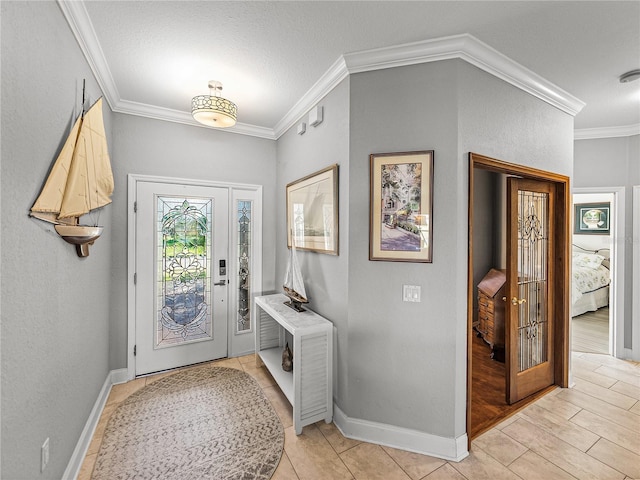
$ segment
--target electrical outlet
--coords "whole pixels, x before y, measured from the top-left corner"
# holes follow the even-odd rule
[[[45,469],[49,461],[49,438],[48,436],[42,445],[41,450],[41,471],[42,473]]]

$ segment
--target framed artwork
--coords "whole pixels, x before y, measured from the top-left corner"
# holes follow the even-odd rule
[[[608,235],[610,232],[610,202],[604,203],[587,203],[574,205],[574,234],[587,234]]]
[[[322,170],[290,183],[286,186],[287,220],[287,244],[290,249],[294,241],[296,250],[305,250],[334,255],[338,255],[339,234],[338,229],[338,165],[334,164]]]
[[[434,152],[430,151],[375,154],[370,155],[370,246],[369,260],[416,262],[432,262],[433,214],[433,170]]]

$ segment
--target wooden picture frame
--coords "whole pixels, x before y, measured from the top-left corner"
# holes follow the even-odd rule
[[[592,203],[574,204],[574,234],[601,235],[609,235],[610,231],[610,202],[603,202],[601,203]]]
[[[433,244],[433,174],[434,150],[424,151],[374,154],[370,154],[370,243],[369,260],[432,263]]]
[[[287,245],[290,249],[293,240],[297,250],[304,250],[333,255],[339,255],[338,190],[338,163],[286,185]]]

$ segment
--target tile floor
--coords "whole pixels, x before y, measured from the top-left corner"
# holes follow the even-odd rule
[[[557,389],[517,413],[473,441],[470,456],[457,463],[345,438],[334,425],[321,422],[304,428],[302,435],[296,437],[292,424],[291,407],[264,368],[256,368],[253,355],[213,362],[217,365],[245,370],[258,381],[280,417],[285,428],[285,447],[280,464],[272,480],[321,480],[344,479],[366,480],[505,479],[640,479],[640,364],[620,360],[604,355],[575,352],[572,357],[575,387],[571,389]],[[113,387],[81,469],[78,480],[89,480],[108,417],[128,395],[167,373],[138,379]]]

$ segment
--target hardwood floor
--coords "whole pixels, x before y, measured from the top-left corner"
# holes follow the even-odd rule
[[[490,358],[491,349],[482,339],[474,336],[472,349],[473,355],[472,390],[472,408],[469,431],[471,440],[490,428],[502,419],[507,418],[515,412],[545,394],[549,389],[536,394],[513,405],[507,405],[505,398],[505,364],[494,360]],[[604,307],[595,312],[591,312],[572,318],[572,336],[571,351],[585,353],[609,354],[609,307]]]
[[[555,387],[551,387],[511,405],[506,402],[505,364],[490,358],[491,348],[480,338],[474,335],[472,350],[473,355],[472,364],[472,405],[469,432],[470,438],[473,439],[503,419],[507,418],[525,406],[539,398]]]

